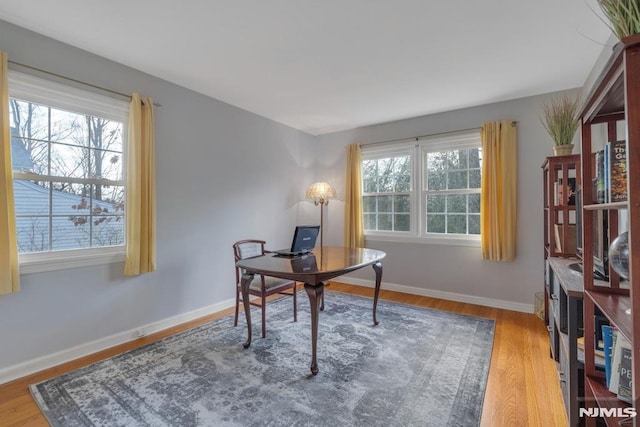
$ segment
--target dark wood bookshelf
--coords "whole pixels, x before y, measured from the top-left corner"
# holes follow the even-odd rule
[[[592,185],[582,186],[582,200],[586,202],[582,207],[582,256],[584,288],[583,312],[584,320],[584,345],[585,351],[584,372],[585,408],[599,407],[607,409],[632,407],[639,411],[640,381],[640,262],[640,161],[640,34],[625,38],[616,44],[608,61],[580,108],[579,115],[582,120],[581,136],[582,183],[591,183],[596,174],[593,154],[599,147],[592,139],[592,126],[606,126],[606,142],[626,140],[627,176],[627,202],[595,204],[587,202],[595,200]],[[605,317],[610,325],[616,327],[631,343],[633,356],[631,361],[632,381],[632,406],[620,400],[615,393],[609,392],[602,374],[596,367],[593,355],[595,344],[595,321],[596,315]],[[603,236],[597,236],[600,211],[607,211],[608,245],[619,233],[619,211],[626,210],[626,227],[629,234],[629,281],[622,281],[610,264],[608,269],[610,278],[607,283],[594,279],[594,260],[592,256],[596,243]],[[640,426],[640,416],[632,419],[603,417],[607,426],[618,426],[621,421],[626,421],[625,425]],[[596,418],[585,416],[584,421],[587,427],[599,425]],[[625,131],[619,134],[617,126],[624,120]],[[611,367],[613,376],[617,367]]]

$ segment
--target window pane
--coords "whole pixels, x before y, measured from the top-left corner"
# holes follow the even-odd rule
[[[410,196],[399,195],[394,197],[394,211],[398,213],[410,213]]]
[[[55,142],[62,143],[73,146],[88,147],[88,129],[87,116],[62,110],[51,108],[50,112],[51,116],[51,134],[50,141]]]
[[[410,215],[408,214],[395,214],[394,217],[394,230],[397,231],[409,231],[410,229]]]
[[[379,196],[378,199],[378,212],[383,212],[388,213],[392,212],[392,196]]]
[[[45,142],[31,140],[23,138],[12,137],[12,156],[13,170],[16,172],[31,172],[45,175],[49,175],[48,166],[49,161],[48,144]]]
[[[446,196],[442,195],[428,195],[427,198],[427,212],[432,213],[440,213],[438,212],[445,213],[445,208]]]
[[[124,220],[123,216],[115,215],[101,215],[99,216],[93,216],[93,221],[92,239],[91,243],[93,247],[121,245],[124,243]]]
[[[481,166],[481,148],[470,148],[469,151],[469,168],[480,168]]]
[[[88,175],[89,151],[85,148],[68,146],[63,144],[51,143],[51,170],[50,174],[53,176],[81,178],[86,178]]]
[[[49,217],[33,216],[18,216],[16,219],[16,228],[19,253],[26,253],[47,251],[50,250],[49,243]]]
[[[375,196],[364,196],[363,199],[363,212],[376,212],[377,200],[376,202],[377,197]]]
[[[480,215],[469,215],[468,219],[469,223],[469,234],[481,235],[480,234]]]
[[[468,188],[468,175],[467,171],[452,171],[447,174],[448,181],[447,186],[448,189],[464,189]]]
[[[367,193],[377,192],[377,160],[366,160],[362,162],[363,189],[364,192]]]
[[[122,135],[121,124],[100,118],[95,117],[91,117],[89,122],[91,130],[90,141],[90,146],[94,148],[91,152],[91,176],[94,177],[114,180],[118,180],[122,179],[121,175],[122,167],[121,163],[122,141]]]
[[[389,192],[393,191],[394,186],[393,165],[393,158],[387,158],[383,159],[378,159],[378,192]]]
[[[427,171],[428,173],[435,172],[441,172],[446,170],[446,166],[448,163],[448,157],[447,152],[430,152],[426,154]]]
[[[11,98],[10,103],[10,126],[12,130],[12,136],[14,132],[31,140],[47,140],[49,131],[48,120],[48,107],[37,104]]]
[[[434,191],[446,189],[446,172],[428,172],[427,181],[427,189],[430,191]]]
[[[480,194],[469,194],[468,197],[468,201],[469,205],[468,212],[471,213],[480,213]]]
[[[447,165],[449,169],[467,169],[468,161],[468,149],[459,149],[461,150],[456,150],[449,152],[448,160]]]
[[[82,248],[86,248],[90,247],[90,242],[91,224],[89,215],[76,215],[72,221],[68,216],[54,216],[52,219],[53,228],[52,229],[52,250],[60,250]]]
[[[395,160],[394,176],[395,178],[395,192],[405,192],[410,191],[411,183],[411,164],[409,156],[405,156],[401,157],[397,157]]]
[[[439,214],[427,214],[427,233],[445,233],[445,215]]]
[[[470,170],[469,173],[469,188],[481,188],[481,172],[478,168],[478,170]]]
[[[378,230],[383,231],[391,231],[392,229],[392,215],[390,214],[379,214],[378,217]]]
[[[466,234],[466,215],[447,215],[447,233],[452,234]]]
[[[363,215],[364,219],[364,229],[367,230],[376,230],[376,214],[368,214],[366,213]]]
[[[466,207],[466,195],[454,194],[456,195],[447,195],[447,213],[466,213],[467,208]]]
[[[49,183],[35,182],[24,180],[14,180],[13,182],[15,209],[16,216],[26,215],[31,216],[49,215]]]

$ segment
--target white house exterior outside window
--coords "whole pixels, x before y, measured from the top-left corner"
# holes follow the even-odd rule
[[[9,72],[10,117],[16,224],[21,272],[45,271],[121,260],[124,249],[124,210],[125,184],[123,155],[127,130],[128,102],[17,72]]]
[[[368,239],[405,241],[410,240],[428,243],[440,243],[469,245],[478,245],[480,233],[480,183],[482,156],[480,132],[475,130],[389,143],[366,145],[362,147],[363,208],[365,235]]]

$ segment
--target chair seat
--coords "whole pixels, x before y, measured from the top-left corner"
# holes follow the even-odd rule
[[[267,292],[291,285],[293,281],[285,279],[276,278],[268,276],[265,276],[265,289]],[[261,278],[259,275],[255,275],[254,278],[249,287],[250,291],[261,291]]]

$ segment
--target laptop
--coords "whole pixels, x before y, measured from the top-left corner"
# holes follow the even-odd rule
[[[292,242],[290,249],[285,249],[274,251],[277,255],[284,256],[296,256],[311,252],[315,246],[317,237],[319,233],[320,227],[319,225],[309,226],[311,225],[305,225],[303,226],[296,226]]]

